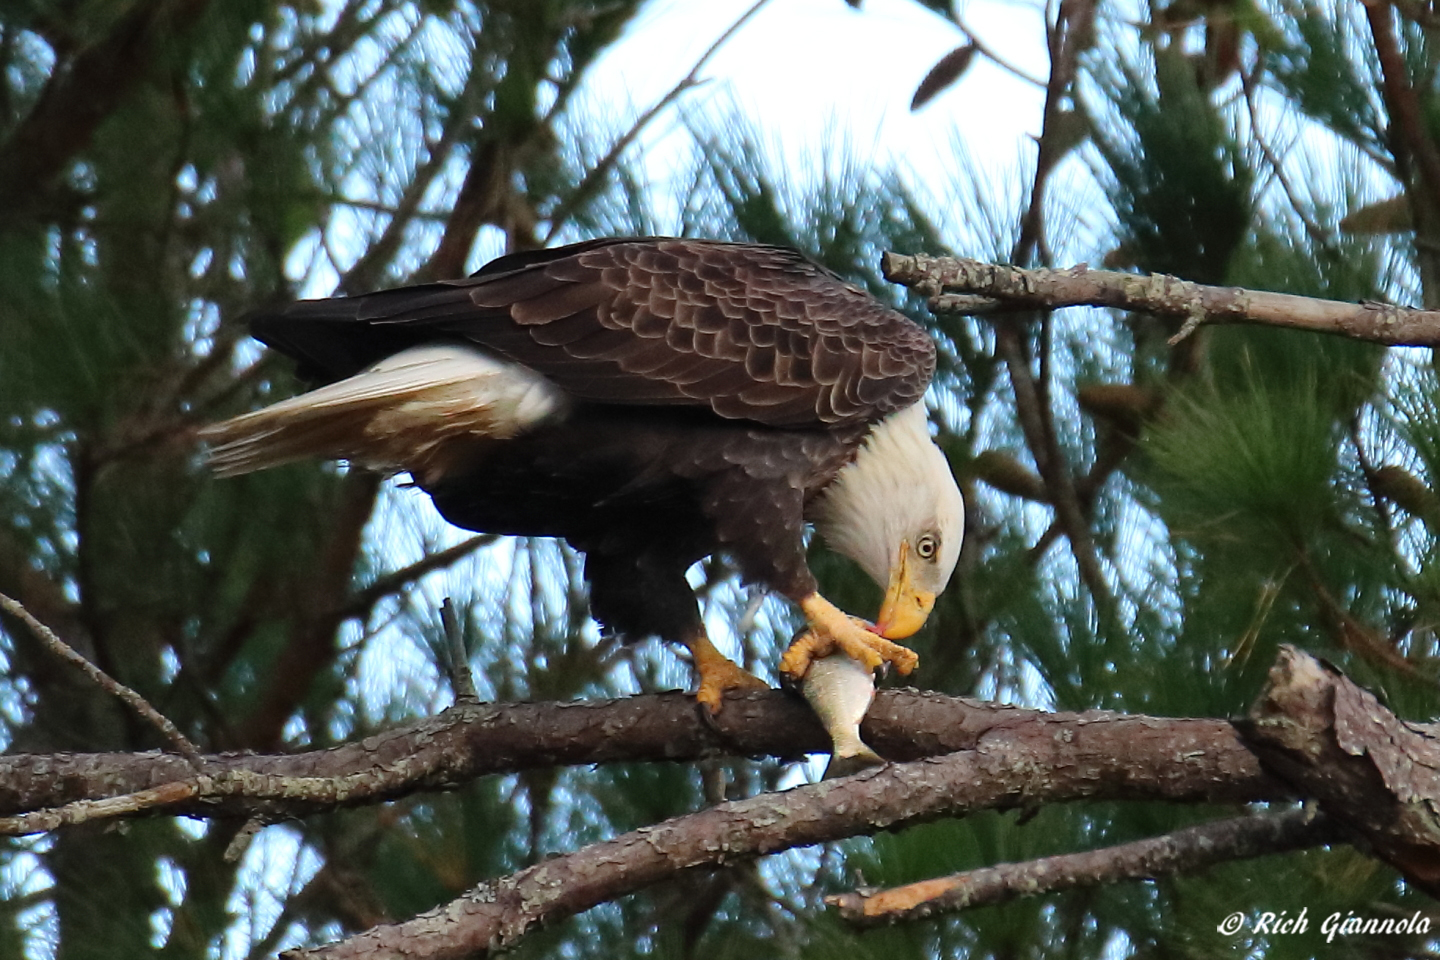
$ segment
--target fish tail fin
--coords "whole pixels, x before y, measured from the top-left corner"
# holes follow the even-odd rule
[[[823,779],[833,779],[850,776],[871,768],[884,765],[887,761],[864,743],[860,741],[856,747],[838,749],[833,753],[824,773]]]

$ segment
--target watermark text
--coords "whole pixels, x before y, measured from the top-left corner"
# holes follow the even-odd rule
[[[1371,936],[1417,934],[1429,934],[1433,919],[1419,911],[1407,917],[1365,915],[1350,911],[1343,913],[1336,911],[1318,921],[1318,930],[1329,943],[1339,938],[1362,935]],[[1240,911],[1229,914],[1217,926],[1217,931],[1227,937],[1246,933],[1256,936],[1284,936],[1308,933],[1312,928],[1312,918],[1308,908],[1302,908],[1298,913],[1266,911],[1252,916]]]

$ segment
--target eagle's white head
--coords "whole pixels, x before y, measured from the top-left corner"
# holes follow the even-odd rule
[[[855,560],[886,592],[875,630],[888,639],[904,639],[924,625],[938,594],[946,587],[958,559],[964,527],[964,503],[945,456],[930,436],[923,401],[877,422],[852,462],[843,468],[820,496],[814,517],[818,531],[833,548]]]

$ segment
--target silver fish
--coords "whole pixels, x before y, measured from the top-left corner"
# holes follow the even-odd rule
[[[860,724],[874,697],[875,688],[873,673],[841,651],[812,662],[803,680],[802,692],[832,739],[832,756],[824,775],[826,779],[851,775],[867,768],[884,764],[885,760],[864,743],[859,734]]]

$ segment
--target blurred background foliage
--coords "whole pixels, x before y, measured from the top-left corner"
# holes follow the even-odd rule
[[[933,416],[970,505],[961,569],[918,642],[924,687],[1060,709],[1101,707],[1171,716],[1231,716],[1245,711],[1281,642],[1331,658],[1411,719],[1436,715],[1440,602],[1440,388],[1431,354],[1263,329],[1204,329],[1171,350],[1171,324],[1094,310],[1009,320],[1023,364],[1006,365],[991,321],[940,315],[876,276],[882,250],[1165,271],[1193,280],[1331,297],[1435,305],[1440,141],[1435,15],[1427,5],[1228,0],[1048,5],[1056,67],[1039,159],[997,178],[957,148],[949,183],[871,164],[864,149],[821,148],[797,176],[741,107],[699,110],[685,89],[665,109],[684,141],[663,184],[624,138],[630,123],[575,108],[587,71],[644,10],[639,0],[131,0],[106,4],[21,0],[0,7],[0,586],[106,670],[143,693],[206,750],[301,750],[354,738],[448,704],[438,607],[447,595],[458,603],[482,696],[501,699],[598,697],[685,686],[689,672],[671,650],[617,647],[587,620],[579,557],[556,542],[474,539],[443,527],[415,491],[332,465],[304,465],[217,483],[202,468],[195,427],[296,391],[291,372],[245,339],[243,313],[285,299],[459,274],[504,251],[609,234],[677,233],[790,244],[912,313],[941,343]],[[264,830],[235,864],[221,857],[242,823],[157,820],[0,843],[0,958],[258,957],[414,913],[545,856],[715,802],[802,781],[815,767],[741,761],[535,771]],[[1147,837],[1220,812],[1108,802],[945,822],[691,875],[531,935],[517,957],[894,957],[1311,956],[1329,949],[1319,937],[1225,939],[1214,925],[1233,910],[1409,912],[1424,907],[1386,868],[1347,848],[1238,863],[1191,877],[1081,891],[858,936],[823,911],[822,894]],[[16,623],[0,619],[0,739],[11,752],[134,750],[159,747],[154,733],[43,652]],[[715,635],[767,678],[794,624],[790,611],[738,584],[723,556],[694,570]],[[1037,383],[1061,481],[1043,481],[1016,408],[1016,376]],[[861,613],[878,598],[853,565],[815,549],[826,592]],[[1438,944],[1393,939],[1345,944],[1349,956],[1433,956]],[[1089,534],[1082,544],[1055,519],[1056,482],[1070,486]],[[985,97],[961,71],[941,97]],[[1091,552],[1101,581],[1084,578],[1077,552]]]

